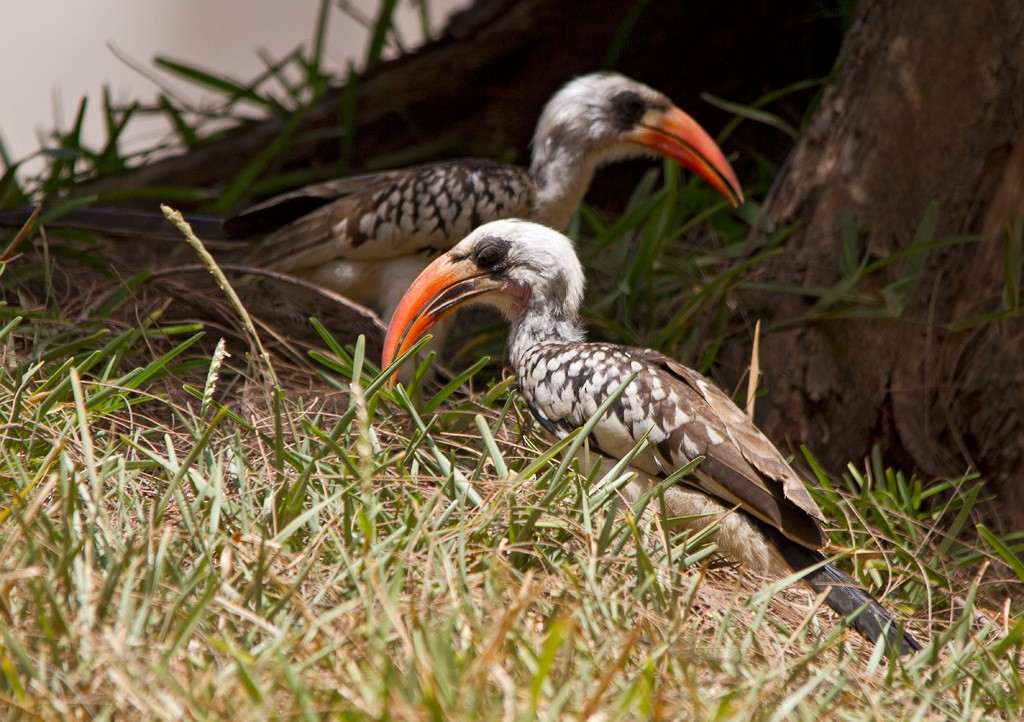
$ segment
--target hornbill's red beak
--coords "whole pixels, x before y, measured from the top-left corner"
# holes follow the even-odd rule
[[[736,207],[745,200],[740,185],[730,165],[713,139],[692,117],[674,105],[664,109],[649,109],[632,130],[625,134],[625,139],[650,149],[675,161],[703,178],[730,201]]]
[[[488,292],[501,290],[505,284],[480,268],[468,258],[453,260],[449,254],[445,254],[434,261],[420,274],[402,298],[391,319],[384,344],[381,368],[386,368],[396,358],[413,346],[436,323],[470,301]],[[391,378],[393,383],[398,372]]]

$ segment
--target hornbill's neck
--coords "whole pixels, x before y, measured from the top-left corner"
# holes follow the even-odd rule
[[[525,357],[531,349],[546,343],[580,343],[585,341],[585,332],[579,320],[578,309],[572,302],[565,298],[558,300],[538,294],[534,290],[518,316],[510,314],[511,327],[507,345],[509,360],[518,374],[522,374]]]
[[[534,148],[530,171],[536,187],[532,220],[555,229],[564,230],[568,225],[573,213],[583,200],[598,166],[606,160],[594,152],[587,153],[572,143],[562,143],[550,137],[536,144]]]

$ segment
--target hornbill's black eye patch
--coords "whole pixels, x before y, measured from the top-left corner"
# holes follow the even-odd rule
[[[499,270],[506,262],[511,243],[506,239],[496,236],[487,236],[482,239],[470,255],[470,259],[482,270]]]
[[[634,91],[628,90],[616,93],[612,98],[612,106],[616,114],[627,127],[634,125],[640,121],[646,110],[646,104],[642,97]]]

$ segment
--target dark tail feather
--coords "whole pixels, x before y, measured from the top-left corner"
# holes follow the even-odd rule
[[[846,617],[859,613],[852,621],[853,628],[870,641],[875,642],[884,634],[890,648],[898,649],[900,655],[922,650],[921,644],[908,632],[902,631],[890,613],[852,578],[839,570],[831,562],[807,572],[804,579],[816,592],[827,590],[826,603],[837,613]],[[819,552],[808,549],[778,534],[777,545],[784,559],[797,571],[821,564],[826,558]]]
[[[96,232],[112,236],[148,238],[154,240],[181,240],[181,233],[159,212],[153,212],[100,208],[80,208],[63,214],[45,224],[57,228],[71,228]],[[224,240],[226,236],[221,226],[222,218],[186,213],[186,218],[198,236],[204,240]],[[0,226],[19,227],[29,220],[34,208],[19,208],[0,212]]]

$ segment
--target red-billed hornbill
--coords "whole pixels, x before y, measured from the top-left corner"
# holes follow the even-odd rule
[[[703,526],[710,515],[721,524],[716,540],[722,553],[755,571],[779,576],[805,570],[804,580],[816,591],[828,590],[826,602],[842,616],[858,613],[852,626],[873,642],[882,634],[904,654],[921,648],[910,634],[899,631],[890,614],[851,578],[826,561],[820,550],[827,544],[822,515],[798,476],[775,447],[723,392],[700,374],[655,351],[586,341],[578,317],[585,279],[571,242],[557,231],[523,220],[502,220],[482,226],[433,263],[418,277],[396,310],[385,341],[383,362],[385,366],[415,343],[439,319],[471,301],[499,308],[509,319],[508,355],[528,408],[545,429],[559,438],[584,425],[620,386],[635,375],[594,428],[590,443],[604,456],[619,460],[646,437],[650,445],[630,463],[639,476],[625,488],[631,502],[697,456],[705,457],[693,473],[663,495],[671,515]]]
[[[563,230],[588,189],[596,168],[605,163],[633,156],[659,155],[672,159],[703,178],[736,206],[744,197],[734,172],[718,146],[699,124],[658,91],[622,75],[608,72],[586,75],[569,82],[552,97],[541,114],[532,143],[530,170],[483,159],[463,159],[348,177],[309,186],[276,196],[225,219],[189,217],[200,236],[206,241],[228,238],[257,239],[244,265],[296,276],[375,309],[387,321],[406,289],[427,264],[483,223],[503,218],[526,218]],[[104,209],[81,209],[53,224],[123,235],[164,235],[173,230],[161,216]],[[29,212],[0,213],[0,225],[24,224]]]

